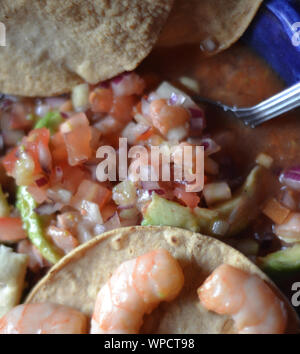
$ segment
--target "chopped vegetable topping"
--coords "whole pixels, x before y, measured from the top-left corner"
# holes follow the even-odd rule
[[[37,274],[41,268],[55,263],[63,256],[79,245],[106,231],[116,228],[134,225],[167,225],[201,232],[228,241],[248,256],[261,256],[263,241],[257,241],[261,235],[259,228],[254,221],[259,213],[267,215],[263,221],[273,228],[272,238],[276,239],[280,245],[271,250],[279,250],[281,241],[284,247],[300,241],[299,207],[300,203],[299,167],[284,170],[279,177],[283,187],[277,197],[272,189],[273,182],[269,177],[273,172],[274,159],[265,153],[257,154],[256,165],[242,185],[241,174],[235,161],[241,158],[231,148],[234,137],[231,132],[214,133],[207,129],[205,110],[196,104],[186,93],[166,82],[159,84],[159,79],[145,80],[135,73],[125,73],[115,78],[95,85],[84,83],[73,88],[72,95],[22,102],[17,98],[6,105],[0,123],[2,131],[0,142],[5,155],[2,160],[6,175],[12,177],[17,185],[16,208],[10,207],[5,194],[0,187],[0,242],[15,243],[17,251],[28,255],[30,269]],[[150,158],[142,158],[140,169],[129,168],[128,176],[118,181],[98,182],[98,164],[103,160],[98,158],[96,152],[100,146],[109,146],[118,149],[119,137],[127,138],[128,146],[137,145],[149,152],[153,146],[161,148],[162,154],[159,164],[160,172],[156,171]],[[204,189],[201,181],[192,184],[196,165],[195,151],[198,146],[204,147]],[[193,91],[198,91],[197,82],[183,76],[179,81]],[[182,154],[186,146],[194,153],[191,159],[177,160],[178,154]],[[162,166],[170,165],[170,181],[161,178]],[[157,180],[144,181],[138,173],[142,171],[145,175],[154,172]],[[12,187],[1,180],[1,185],[9,192],[8,201],[14,201]],[[173,178],[177,170],[184,167],[185,178]],[[119,149],[116,154],[117,160],[124,159]],[[128,166],[137,161],[136,157],[128,160]],[[121,177],[118,169],[115,176]]]
[[[51,263],[54,264],[61,258],[60,254],[46,237],[43,228],[42,222],[38,215],[34,211],[37,206],[36,202],[28,191],[26,187],[23,186],[18,188],[17,197],[17,203],[16,205],[20,212],[24,226],[30,240],[37,248],[45,258],[47,260]]]
[[[281,204],[274,198],[271,198],[266,204],[263,208],[262,210],[264,214],[277,224],[282,224],[288,216],[290,214],[290,210]]]
[[[23,228],[22,220],[20,218],[14,217],[0,217],[0,241],[3,242],[11,243],[19,241],[26,238],[27,236]]]
[[[56,132],[63,120],[61,114],[58,112],[48,112],[44,117],[39,120],[38,121],[35,126],[35,129],[44,128],[44,127],[50,130],[50,133],[53,134]]]

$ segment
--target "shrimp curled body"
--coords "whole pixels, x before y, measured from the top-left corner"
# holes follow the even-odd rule
[[[135,259],[124,262],[118,267],[109,280],[100,290],[97,296],[95,307],[92,319],[91,330],[91,334],[102,333],[120,333],[133,334],[138,333],[139,329],[142,324],[144,314],[149,314],[162,301],[172,301],[178,294],[183,286],[184,280],[183,273],[177,261],[165,249],[159,249],[150,252]]]
[[[43,303],[29,304],[16,306],[0,319],[0,334],[82,334],[87,333],[87,317],[80,312],[71,308],[65,306],[48,303]]]
[[[206,280],[198,290],[199,299],[204,307],[221,315],[231,315],[240,334],[280,334],[284,333],[286,325],[287,317],[283,302],[277,297],[271,289],[261,278],[256,275],[249,274],[241,270],[226,264],[223,264],[216,269]]]

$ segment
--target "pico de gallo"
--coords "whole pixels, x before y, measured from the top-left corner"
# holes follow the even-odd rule
[[[281,271],[300,269],[300,211],[299,207],[300,177],[300,167],[288,169],[276,175],[272,169],[273,157],[261,150],[244,176],[225,173],[228,167],[217,160],[224,147],[206,126],[209,119],[203,108],[195,104],[191,96],[167,82],[159,82],[151,76],[141,76],[133,71],[97,85],[82,84],[75,87],[71,94],[53,98],[29,99],[7,96],[1,97],[1,141],[0,242],[13,246],[16,252],[28,255],[30,272],[35,273],[48,268],[73,249],[106,231],[132,225],[166,225],[188,229],[219,238],[231,244],[269,270]],[[129,145],[156,146],[163,146],[167,152],[174,146],[204,146],[205,160],[204,164],[205,182],[202,192],[186,192],[186,181],[133,181],[129,175],[127,180],[120,182],[98,182],[96,171],[101,160],[95,156],[99,147],[108,145],[118,149],[118,137],[127,138]],[[277,239],[271,248],[265,248],[266,237],[262,238],[250,226],[259,218],[268,218],[272,237]],[[279,178],[280,187],[270,188],[270,180]],[[145,168],[151,168],[149,161],[145,161]]]

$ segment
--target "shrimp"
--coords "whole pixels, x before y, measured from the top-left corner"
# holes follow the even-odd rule
[[[0,334],[82,334],[87,333],[87,319],[85,315],[74,309],[65,306],[47,303],[42,303],[38,304],[26,304],[16,306],[0,319]]]
[[[176,140],[180,141],[188,135],[189,126],[190,114],[184,107],[178,106],[172,106],[168,105],[166,99],[159,99],[151,102],[150,107],[150,117],[152,121],[153,126],[164,136],[168,138],[168,140]]]
[[[203,285],[198,290],[199,299],[203,306],[209,310],[222,315],[232,315],[239,334],[282,334],[285,330],[287,318],[287,314],[283,303],[263,280],[256,275],[252,275],[229,265],[223,264],[216,269],[205,281]]]
[[[169,252],[163,249],[159,249],[150,252],[135,259],[127,261],[120,265],[106,284],[102,287],[97,296],[96,302],[91,325],[91,334],[101,333],[103,334],[116,333],[137,334],[143,321],[143,315],[151,313],[158,304],[162,301],[172,301],[179,294],[184,282],[184,278],[182,270],[176,260],[171,256]]]

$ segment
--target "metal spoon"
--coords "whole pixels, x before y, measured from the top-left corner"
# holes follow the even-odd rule
[[[300,83],[295,84],[297,85],[292,86],[287,89],[282,91],[274,96],[254,106],[245,108],[239,108],[225,105],[220,102],[213,101],[202,97],[197,95],[193,96],[193,100],[197,103],[208,103],[219,107],[223,109],[230,112],[239,119],[247,126],[251,126],[253,128],[269,120],[300,106]]]

